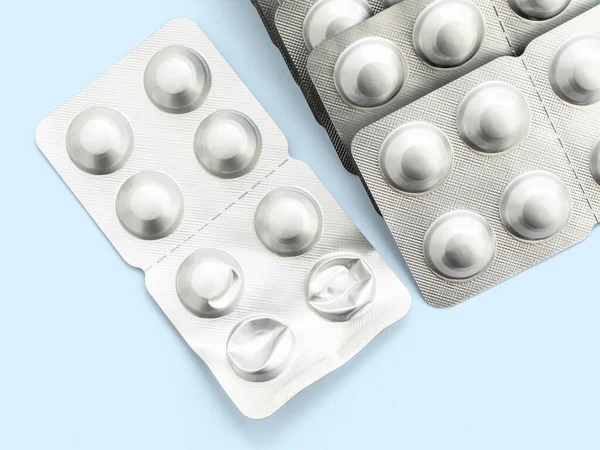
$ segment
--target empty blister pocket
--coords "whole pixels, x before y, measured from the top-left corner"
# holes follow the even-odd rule
[[[411,305],[408,292],[306,165],[288,157],[286,139],[199,28],[188,19],[176,19],[167,24],[42,122],[36,133],[39,147],[124,259],[145,271],[148,290],[192,348],[202,358],[243,413],[256,419],[271,415],[298,392],[349,360],[382,330],[404,316]]]
[[[275,24],[284,50],[299,77],[299,85],[308,104],[321,125],[325,128],[344,167],[353,174],[359,173],[347,147],[342,142],[317,92],[307,71],[307,59],[311,50],[326,40],[366,20],[379,12],[385,7],[390,6],[381,0],[283,0],[275,13]]]

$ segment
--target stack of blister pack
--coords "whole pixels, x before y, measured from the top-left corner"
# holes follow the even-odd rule
[[[318,121],[327,129],[345,167],[360,175],[391,231],[427,302],[442,307],[453,306],[585,239],[600,217],[600,0],[405,0],[400,2],[372,0],[253,0],[274,42],[282,52]]]

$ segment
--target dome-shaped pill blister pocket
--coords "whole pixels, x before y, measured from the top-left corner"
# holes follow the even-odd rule
[[[443,68],[459,67],[467,62],[477,53],[484,41],[486,29],[484,19],[480,10],[477,5],[468,0],[437,0],[422,11],[416,19],[413,30],[413,42],[417,55],[426,62],[434,67]]]
[[[385,179],[390,185],[403,192],[417,194],[422,194],[431,191],[443,181],[450,171],[452,162],[452,147],[444,133],[436,127],[426,122],[412,122],[395,129],[382,144],[380,152],[380,169]]]
[[[186,18],[171,21],[41,123],[36,133],[39,147],[125,260],[145,272],[147,289],[193,350],[204,360],[236,405],[251,418],[270,416],[298,392],[348,361],[381,331],[403,317],[411,306],[409,293],[306,165],[289,157],[286,139],[198,27]]]
[[[523,94],[511,84],[499,82],[489,82],[478,86],[467,94],[459,107],[457,121],[460,138],[470,147],[477,151],[487,154],[497,154],[515,148],[525,137],[529,130],[531,120],[529,107]]]

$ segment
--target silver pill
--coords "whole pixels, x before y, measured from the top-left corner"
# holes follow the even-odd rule
[[[211,75],[209,67],[205,60],[196,52],[188,47],[178,46],[170,46],[161,50],[154,55],[148,64],[144,76],[144,86],[149,99],[160,109],[168,113],[181,114],[190,112],[198,108],[207,97],[211,87]]]
[[[136,174],[127,180],[120,189],[116,201],[116,207],[118,218],[126,230],[138,238],[146,240],[154,240],[164,238],[175,231],[183,218],[184,210],[184,197],[178,185],[168,176],[159,172],[148,171]]]
[[[306,191],[291,187],[282,187],[272,191],[263,198],[257,208],[254,219],[255,232],[267,249],[281,256],[287,257],[298,256],[308,252],[319,242],[323,229],[323,214],[316,200]]]
[[[509,150],[520,144],[529,131],[531,115],[527,101],[521,92],[510,83],[491,81],[478,86],[467,94],[459,107],[457,118],[459,135],[465,143],[475,150],[485,153],[495,154]]]
[[[413,122],[401,126],[396,129],[386,138],[381,147],[379,159],[380,169],[386,181],[393,187],[401,191],[414,194],[424,193],[432,190],[445,180],[452,166],[452,150],[450,142],[441,130],[434,126],[425,122]]]
[[[566,102],[578,106],[588,106],[600,102],[600,36],[589,34],[580,34],[566,41],[557,51],[550,65],[549,72],[550,83],[556,95]]]
[[[131,126],[125,117],[115,110],[104,107],[93,107],[82,112],[71,122],[66,135],[66,145],[68,154],[73,163],[80,169],[90,174],[97,175],[104,175],[113,173],[122,168],[129,158],[134,148],[134,136]]]
[[[418,56],[433,67],[448,68],[461,66],[472,58],[482,45],[485,35],[485,24],[481,13],[477,6],[468,0],[438,0],[427,7],[418,16],[413,29],[413,45]]]
[[[232,369],[238,376],[248,381],[257,382],[266,382],[279,376],[289,367],[294,358],[296,344],[294,335],[290,328],[275,318],[264,316],[255,316],[243,320],[234,327],[228,339],[226,346],[227,358]]]
[[[375,291],[375,281],[373,272],[366,262],[359,257],[348,255],[339,255],[324,258],[315,265],[307,277],[306,286],[307,301],[312,310],[325,319],[335,322],[348,321],[360,315],[370,307],[374,299]]]
[[[400,49],[390,40],[378,37],[367,37],[360,40],[351,45],[339,56],[334,68],[334,80],[337,91],[344,100],[354,106],[366,108],[381,106],[396,96],[403,86],[407,73],[407,66]]]
[[[322,42],[330,38],[339,34],[345,30],[364,21],[372,15],[371,7],[363,0],[320,0],[313,5],[306,16],[303,25],[303,32],[304,40],[308,50],[311,50]]]
[[[228,253],[217,249],[201,249],[190,255],[181,265],[176,276],[176,287],[179,298],[185,307],[194,314],[203,318],[218,318],[233,312],[237,306],[243,294],[244,282],[244,276],[242,268],[236,259]]]
[[[215,176],[226,179],[236,178],[247,174],[255,167],[260,157],[262,146],[261,135],[253,121],[243,113],[231,110],[222,110],[212,114],[201,123],[195,135],[194,142],[194,149],[197,160],[206,171]]]
[[[529,241],[538,241],[547,239],[555,235],[565,227],[570,217],[571,211],[571,198],[567,187],[562,180],[552,173],[544,171],[530,171],[519,176],[509,183],[502,195],[500,203],[500,216],[503,224],[508,231],[517,238]]]
[[[558,15],[565,10],[571,1],[572,0],[508,0],[508,3],[515,13],[524,18],[535,21],[541,21],[550,19]]]
[[[424,253],[427,264],[435,273],[444,278],[455,281],[467,280],[476,276],[485,271],[494,258],[496,245],[495,236],[489,223],[480,215],[466,210],[455,210],[440,217],[431,225],[424,238]]]

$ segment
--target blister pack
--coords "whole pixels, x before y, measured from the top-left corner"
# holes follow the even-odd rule
[[[168,23],[69,101],[41,122],[36,135],[38,146],[128,264],[144,269],[147,289],[192,349],[204,360],[235,404],[250,418],[263,418],[273,413],[298,392],[349,360],[382,330],[406,315],[411,304],[408,292],[304,162],[289,158],[284,136],[196,24],[182,17]]]
[[[534,39],[600,4],[600,0],[556,0],[546,1],[524,0],[494,0],[495,9],[514,54],[521,55],[529,43]]]
[[[597,7],[534,41],[527,49],[522,57],[543,102],[546,110],[580,181],[598,221],[600,221],[600,7]]]
[[[360,131],[353,141],[352,152],[425,298],[430,304],[441,307],[453,306],[585,239],[596,222],[584,192],[548,114],[548,108],[528,68],[530,59],[545,68],[550,60],[558,67],[557,76],[538,73],[538,78],[550,85],[560,79],[561,90],[590,99],[600,92],[599,49],[579,53],[578,65],[568,65],[577,59],[578,52],[569,46],[567,52],[561,52],[560,43],[576,29],[583,36],[589,36],[590,27],[584,32],[585,25],[590,23],[598,36],[600,8],[596,8],[550,33],[534,43],[524,56],[500,58],[393,113]],[[598,126],[571,122],[573,136],[598,134]],[[592,147],[586,149],[589,179]],[[562,49],[578,39],[574,36]],[[562,109],[554,109],[562,117]]]
[[[258,13],[266,29],[274,44],[279,48],[280,46],[280,39],[275,27],[275,13],[282,0],[251,0],[251,2],[257,10]]]
[[[307,65],[312,80],[343,143],[349,147],[354,136],[360,129],[439,87],[500,56],[510,54],[510,48],[498,20],[491,0],[405,0],[356,26],[326,41],[311,52]]]

